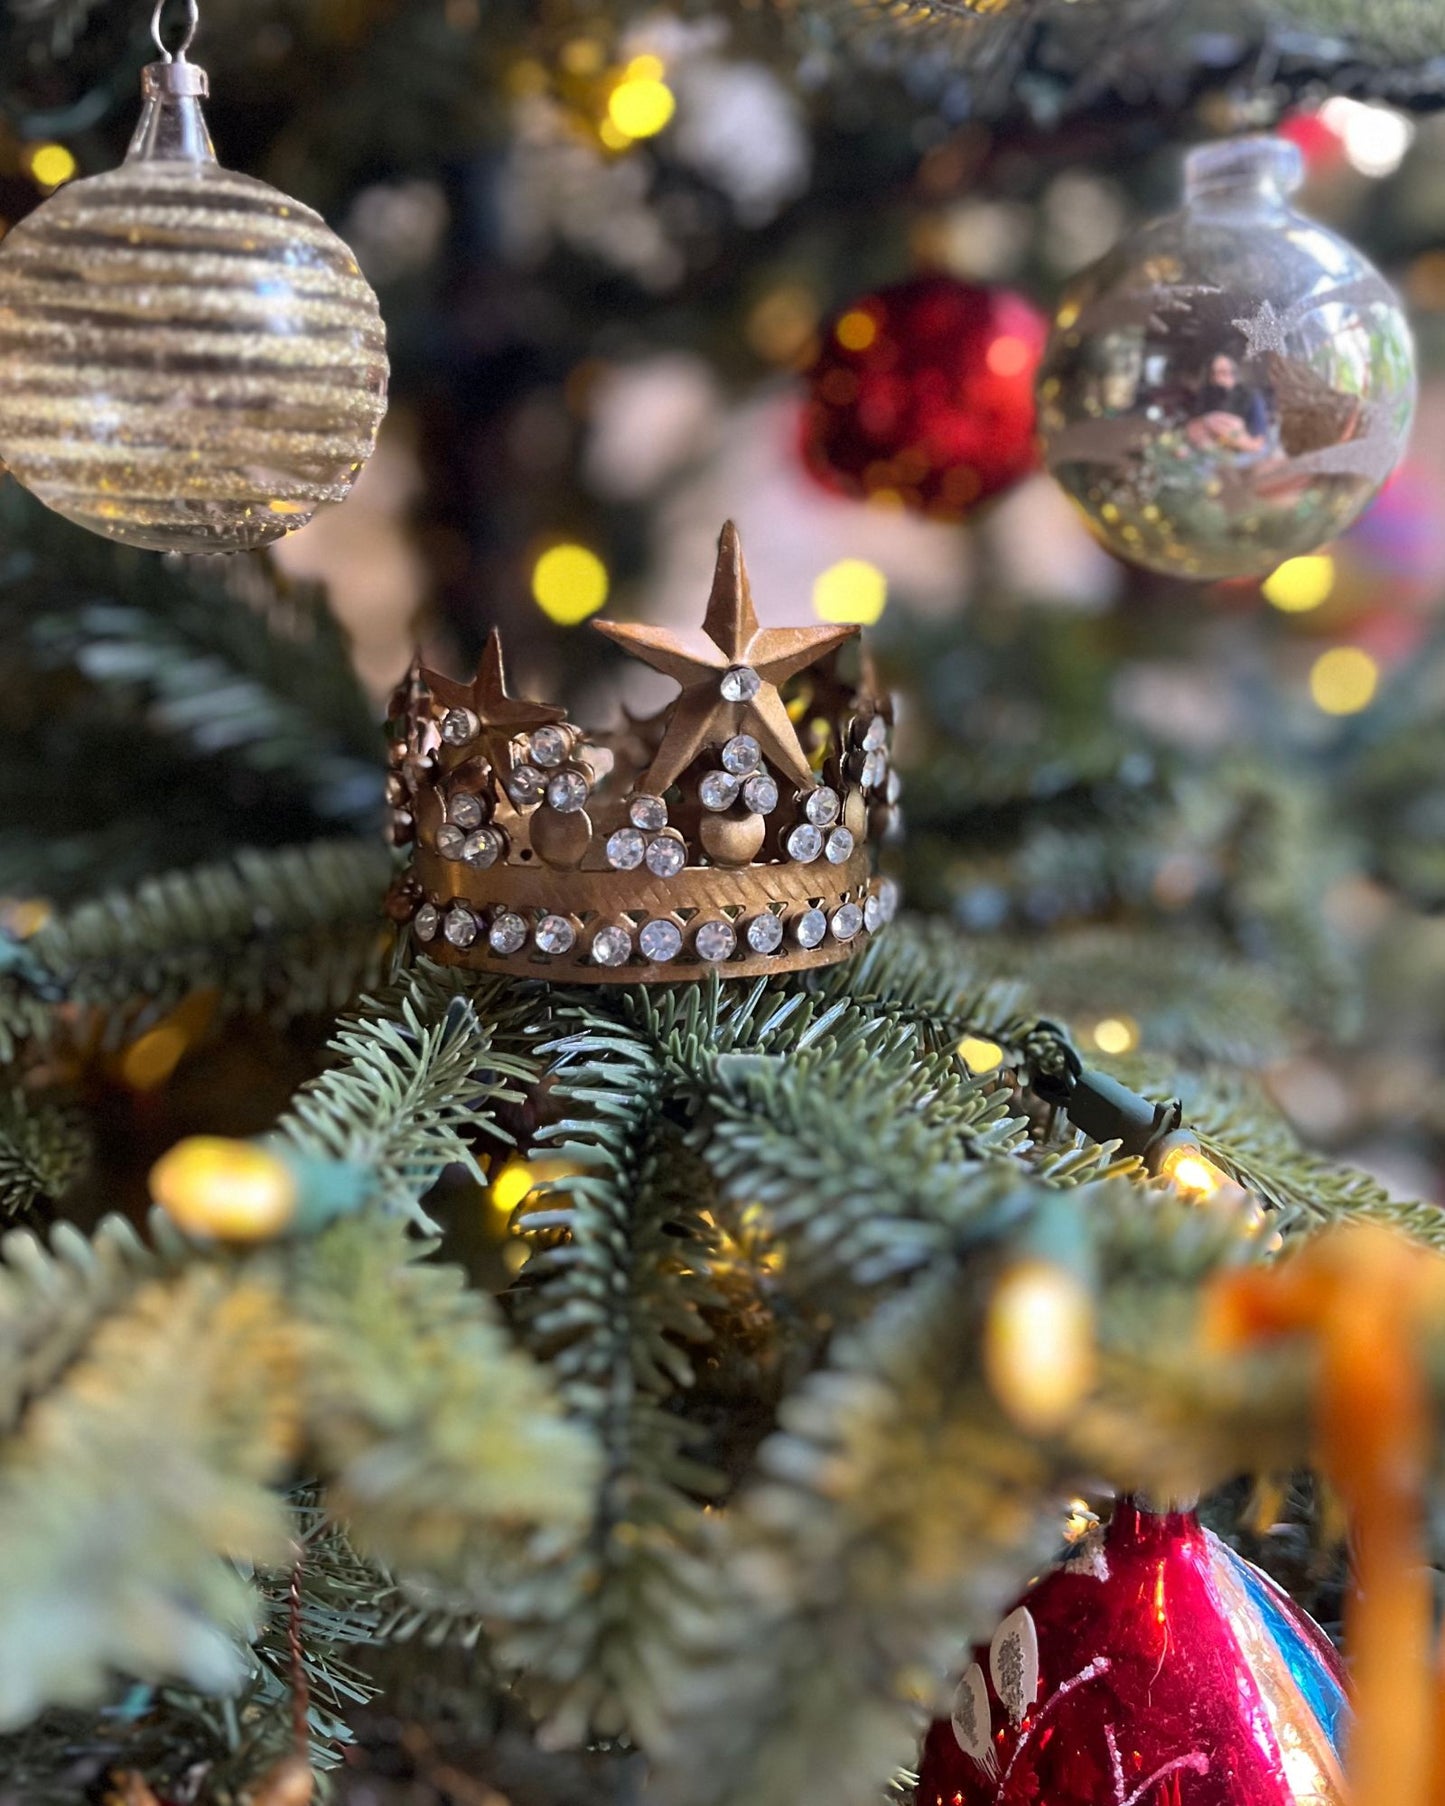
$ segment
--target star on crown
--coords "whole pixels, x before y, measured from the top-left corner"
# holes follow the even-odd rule
[[[780,695],[780,686],[859,633],[857,626],[763,629],[758,622],[737,529],[731,520],[723,526],[714,580],[701,632],[680,634],[661,627],[596,621],[594,627],[646,664],[676,679],[682,687],[662,741],[638,788],[660,796],[707,746],[723,744],[739,734],[752,734],[765,758],[801,788],[813,785],[816,778]]]

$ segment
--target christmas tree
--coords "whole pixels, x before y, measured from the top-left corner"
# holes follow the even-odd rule
[[[1445,1763],[1431,1658],[1441,1306],[1445,839],[1445,561],[1436,521],[1442,24],[1427,0],[1233,0],[1168,8],[1135,0],[807,0],[665,8],[447,0],[206,0],[196,40],[220,162],[209,203],[126,155],[149,8],[0,0],[0,439],[0,680],[12,727],[0,774],[0,1806],[667,1801],[679,1806],[1240,1802],[1426,1806]],[[1127,382],[1174,406],[1173,372],[1129,367],[1118,319],[1078,336],[1097,409],[1069,443],[1109,469],[1093,525],[1132,557],[1236,553],[1275,507],[1336,509],[1337,537],[1213,584],[1108,557],[1035,464],[1034,379],[1081,271],[1177,198],[1185,150],[1271,131],[1298,152],[1304,207],[1399,287],[1416,337],[1421,395],[1410,452],[1366,511],[1358,457],[1384,406],[1358,372],[1404,354],[1332,313],[1329,380],[1287,355],[1286,304],[1263,292],[1224,379],[1186,336],[1194,426],[1156,432],[1111,399]],[[181,5],[158,8],[149,142],[201,100]],[[383,380],[367,282],[386,322],[391,414],[352,498],[283,538],[366,462]],[[134,336],[200,233],[204,242],[160,360]],[[972,406],[939,397],[937,358],[968,368]],[[193,535],[272,549],[187,557]],[[1228,461],[1234,492],[1180,488]],[[166,407],[177,368],[206,400]],[[211,455],[175,456],[205,414]]]

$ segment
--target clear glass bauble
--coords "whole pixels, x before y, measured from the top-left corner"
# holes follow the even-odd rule
[[[1288,205],[1302,174],[1299,152],[1285,140],[1257,136],[1198,148],[1186,159],[1184,207],[1132,234],[1071,284],[1057,309],[1039,380],[1040,424],[1048,467],[1110,550],[1136,564],[1193,580],[1265,575],[1285,559],[1314,549],[1351,524],[1378,491],[1403,454],[1416,394],[1414,347],[1406,316],[1393,290],[1357,248]]]
[[[349,249],[312,210],[269,185],[218,165],[201,110],[205,72],[179,58],[146,69],[146,109],[122,167],[63,187],[12,229],[0,247],[0,453],[13,476],[49,507],[94,532],[130,545],[164,551],[220,553],[252,550],[307,524],[319,505],[344,499],[373,448],[386,403],[388,366],[378,302]]]

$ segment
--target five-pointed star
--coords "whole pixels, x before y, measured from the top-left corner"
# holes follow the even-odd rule
[[[728,521],[721,534],[716,572],[702,632],[680,635],[662,628],[597,621],[593,625],[647,664],[675,678],[682,686],[654,761],[636,786],[645,793],[662,794],[706,747],[720,746],[739,732],[754,736],[767,762],[801,788],[817,782],[779,694],[779,686],[859,631],[856,626],[778,629],[759,628],[736,526]],[[723,680],[732,672],[747,674],[730,680],[737,699],[724,695]]]
[[[505,775],[511,768],[510,743],[514,737],[565,719],[564,708],[511,696],[507,693],[500,638],[496,629],[490,631],[475,677],[469,683],[451,679],[426,669],[420,675],[441,710],[468,710],[479,722],[484,751],[493,769]]]

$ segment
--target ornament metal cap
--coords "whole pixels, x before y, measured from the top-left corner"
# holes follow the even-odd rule
[[[677,982],[709,973],[744,976],[832,964],[860,950],[897,911],[897,886],[872,874],[872,850],[893,819],[889,740],[892,704],[877,693],[866,658],[857,684],[839,675],[836,654],[856,627],[764,628],[758,620],[736,527],[725,525],[703,627],[693,633],[599,621],[602,633],[681,685],[680,695],[654,718],[632,718],[608,734],[588,735],[553,705],[516,698],[507,689],[499,637],[491,634],[474,679],[461,683],[415,665],[394,698],[389,794],[397,843],[414,843],[413,865],[393,888],[388,908],[426,955],[444,964],[578,984]]]
[[[161,28],[166,0],[158,0],[152,16],[152,34],[162,58],[145,66],[142,73],[143,112],[128,148],[126,161],[160,161],[217,162],[214,146],[199,102],[210,95],[207,71],[188,60],[187,53],[200,23],[196,0],[188,0],[186,31],[175,52],[167,48]]]

